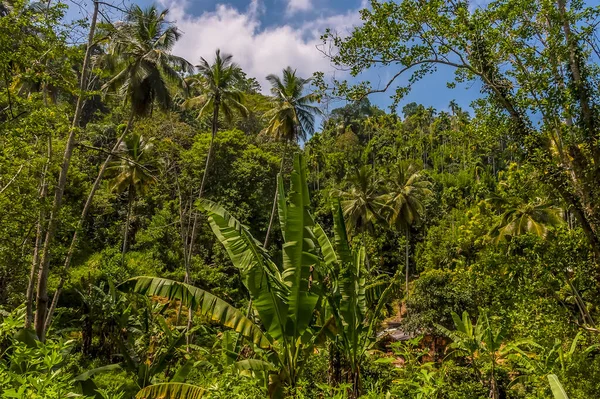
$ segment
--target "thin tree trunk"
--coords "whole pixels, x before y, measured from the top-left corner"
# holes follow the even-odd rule
[[[134,187],[130,184],[129,188],[128,199],[128,208],[125,226],[124,234],[123,238],[122,253],[121,263],[123,264],[125,255],[127,251],[128,239],[129,231],[131,216],[132,208],[134,200]]]
[[[79,88],[80,89],[71,126],[67,140],[61,168],[50,214],[40,262],[36,298],[35,329],[39,339],[43,341],[45,337],[45,324],[48,298],[47,293],[47,287],[50,257],[50,247],[52,243],[56,229],[60,210],[62,206],[62,202],[71,159],[75,143],[76,134],[78,129],[85,99],[84,92],[88,76],[88,71],[95,32],[98,8],[98,2],[94,0],[94,12],[88,38],[87,47],[83,62],[82,71]]]
[[[276,183],[276,188],[274,197],[273,202],[272,210],[268,227],[263,246],[264,248],[268,247],[272,226],[277,208],[278,190],[278,183]],[[281,175],[283,172],[284,164],[287,151],[288,143],[287,140],[284,144],[281,161],[279,174]]]
[[[213,114],[211,138],[204,171],[198,196],[198,200],[202,199],[212,155],[214,143],[218,129],[218,121],[220,102],[218,95],[215,99],[213,106]],[[194,212],[194,215],[191,234],[189,238],[189,246],[187,252],[187,258],[184,263],[186,268],[184,279],[184,283],[190,284],[190,269],[198,221],[198,212]],[[192,327],[193,317],[193,310],[189,306],[188,313],[187,329],[188,333],[186,337],[187,352],[189,353],[192,336],[188,334]],[[193,208],[193,203],[190,209],[191,211]]]
[[[410,229],[407,225],[406,230],[406,235],[405,256],[405,261],[406,269],[405,276],[406,296],[408,299],[409,295],[409,247],[410,233]]]
[[[75,252],[77,248],[79,238],[79,234],[82,229],[96,192],[99,187],[105,172],[112,158],[112,154],[116,152],[126,135],[132,130],[134,121],[134,113],[131,112],[127,125],[120,137],[112,148],[110,153],[105,160],[101,167],[89,193],[76,228],[73,234],[71,242],[65,261],[62,274],[46,317],[45,326],[45,332],[49,328],[55,310],[57,305],[60,294],[68,276],[68,272]]]
[[[47,196],[48,187],[46,179],[52,155],[52,138],[50,134],[48,139],[47,154],[47,159],[43,169],[40,184],[40,202],[41,206],[36,229],[36,238],[31,268],[26,297],[26,311],[25,328],[30,329],[33,322],[33,300],[36,276],[37,276],[39,264],[39,252],[42,244],[43,234],[43,227],[46,216],[44,200]]]

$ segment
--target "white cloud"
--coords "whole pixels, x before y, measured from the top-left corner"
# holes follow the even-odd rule
[[[312,1],[310,0],[288,0],[288,6],[287,10],[288,14],[292,14],[299,11],[306,11],[312,8]]]
[[[248,75],[257,78],[266,93],[268,87],[265,77],[271,73],[280,74],[281,70],[288,66],[295,68],[300,76],[309,77],[316,71],[331,71],[328,60],[316,47],[321,42],[319,37],[327,26],[340,32],[349,31],[353,25],[357,25],[360,21],[357,9],[343,14],[316,19],[298,28],[286,25],[263,27],[259,19],[264,7],[260,0],[252,0],[245,11],[241,11],[229,5],[220,4],[212,11],[195,16],[188,12],[189,1],[162,0],[165,6],[169,6],[170,14],[169,19],[174,21],[183,34],[175,46],[174,53],[184,57],[194,64],[198,63],[201,56],[212,62],[216,48],[231,54]]]

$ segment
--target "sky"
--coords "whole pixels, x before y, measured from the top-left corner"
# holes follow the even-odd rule
[[[348,33],[360,23],[359,10],[367,6],[367,0],[125,0],[137,2],[141,7],[155,3],[158,7],[170,9],[169,20],[175,23],[184,34],[174,47],[174,53],[184,57],[193,64],[197,64],[201,56],[211,61],[217,48],[233,55],[235,60],[249,76],[257,78],[264,92],[269,93],[265,77],[272,73],[280,74],[285,67],[292,66],[301,77],[309,77],[316,71],[323,71],[328,78],[347,78],[348,76],[332,67],[326,57],[319,51],[320,37],[327,27],[341,34]],[[404,99],[399,108],[413,101],[438,110],[447,110],[450,101],[455,100],[462,108],[468,108],[470,103],[480,96],[480,84],[460,85],[453,89],[447,88],[445,83],[453,79],[453,70],[448,67],[441,67],[438,72],[415,84],[411,93]],[[371,81],[374,87],[385,84],[394,71],[389,68],[371,70],[357,79]],[[385,109],[391,104],[390,92],[369,97],[373,103]],[[484,3],[488,0],[475,0],[476,5]],[[600,0],[586,2],[597,4]]]

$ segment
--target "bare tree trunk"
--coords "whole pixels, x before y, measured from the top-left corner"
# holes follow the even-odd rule
[[[198,200],[202,199],[212,155],[215,137],[218,131],[218,121],[220,102],[218,96],[215,99],[213,106],[213,114],[211,138],[208,151],[202,180],[198,196]],[[184,283],[190,284],[190,269],[198,221],[198,212],[194,212],[194,215],[191,234],[189,238],[189,244],[187,252],[187,258],[185,262],[186,271],[185,272]],[[189,333],[192,326],[193,318],[193,312],[191,306],[188,310],[188,315],[187,328],[188,334],[186,337],[187,350],[190,350],[189,346],[193,337]],[[190,208],[190,212],[192,213],[193,203]]]
[[[105,160],[101,167],[89,193],[76,228],[73,234],[70,246],[65,261],[61,277],[57,288],[54,294],[52,302],[48,311],[45,323],[46,332],[51,323],[53,315],[57,305],[60,294],[68,276],[68,272],[75,252],[77,248],[79,238],[79,234],[82,229],[96,192],[99,187],[105,172],[112,158],[112,154],[116,152],[126,135],[132,130],[134,121],[133,111],[130,115],[127,126],[112,148],[110,153]]]
[[[33,322],[33,300],[36,276],[37,276],[39,264],[39,251],[42,245],[43,233],[44,232],[43,228],[46,216],[44,200],[47,196],[47,175],[52,155],[52,136],[50,135],[48,139],[47,154],[47,159],[43,169],[40,184],[40,203],[41,207],[36,228],[36,238],[31,268],[26,297],[26,311],[25,328],[30,329]]]
[[[410,227],[406,226],[406,235],[405,256],[405,265],[406,269],[405,276],[405,280],[406,296],[408,299],[409,295],[409,249],[410,231]]]
[[[128,191],[128,209],[126,219],[124,234],[123,238],[122,253],[121,263],[123,264],[126,251],[127,251],[128,239],[131,215],[133,203],[135,199],[134,196],[134,187],[130,184]]]
[[[98,2],[94,0],[94,12],[88,38],[87,47],[83,62],[82,71],[79,87],[79,92],[72,123],[67,140],[61,168],[50,214],[40,262],[36,298],[35,327],[36,333],[39,339],[43,341],[45,337],[45,324],[48,298],[47,293],[47,287],[50,258],[50,250],[57,226],[57,222],[62,205],[63,196],[66,185],[67,176],[74,147],[76,135],[79,125],[85,99],[84,91],[88,77],[88,72],[91,55],[91,50],[93,43],[95,32],[98,9]]]

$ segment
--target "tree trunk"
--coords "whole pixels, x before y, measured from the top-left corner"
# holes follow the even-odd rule
[[[198,200],[202,199],[212,155],[215,140],[218,129],[218,118],[219,114],[220,100],[218,96],[216,96],[213,106],[213,114],[211,138],[207,155],[204,171],[198,196]],[[185,269],[184,283],[190,284],[190,269],[198,221],[198,212],[194,212],[191,234],[189,238],[189,245],[187,251],[187,259],[184,260],[186,271]],[[191,306],[188,310],[188,315],[187,328],[188,334],[186,337],[187,350],[190,350],[189,346],[192,338],[189,332],[192,326],[193,318],[193,312]],[[190,209],[191,213],[193,210],[193,203]],[[184,257],[186,251],[184,249]]]
[[[115,153],[127,134],[133,129],[134,113],[131,111],[127,126],[112,148],[110,153],[105,160],[101,167],[89,193],[85,203],[77,225],[72,237],[71,243],[65,261],[61,277],[57,288],[54,294],[45,322],[45,331],[49,328],[55,310],[63,287],[66,281],[71,263],[79,241],[79,234],[82,229],[96,192],[99,187],[105,172],[112,158],[112,154]]]
[[[406,235],[405,256],[405,268],[406,266],[405,277],[406,296],[408,299],[409,295],[409,257],[410,227],[406,226]]]
[[[88,76],[88,71],[91,55],[91,49],[93,44],[95,32],[98,8],[98,2],[94,0],[94,12],[88,36],[88,40],[87,47],[83,62],[81,80],[80,78],[79,92],[72,123],[66,143],[64,155],[50,214],[40,262],[37,287],[36,300],[35,325],[36,334],[42,342],[45,338],[45,323],[48,299],[47,288],[50,258],[50,248],[54,237],[61,208],[68,173],[73,150],[75,146],[75,140],[85,100],[84,91],[86,87]]]
[[[41,206],[36,229],[36,238],[32,262],[26,296],[26,311],[25,328],[30,329],[33,322],[33,300],[36,277],[38,273],[39,261],[39,252],[42,244],[43,232],[43,226],[46,218],[45,205],[44,203],[47,196],[48,187],[46,178],[52,155],[52,139],[51,134],[48,139],[47,156],[47,160],[44,166],[40,182],[40,204]]]
[[[134,192],[134,188],[131,183],[128,190],[128,209],[126,218],[122,249],[122,256],[121,263],[124,264],[124,258],[127,251],[128,239],[130,223],[131,218],[132,208],[135,199],[134,197],[135,193]]]

